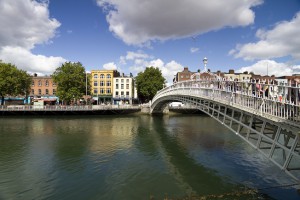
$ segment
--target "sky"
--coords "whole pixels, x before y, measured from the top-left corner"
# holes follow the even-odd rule
[[[0,60],[14,64],[20,69],[41,75],[49,75],[65,62],[81,62],[87,71],[103,69],[116,69],[122,73],[135,75],[150,66],[158,67],[170,84],[176,72],[182,71],[185,66],[194,72],[204,69],[203,58],[208,57],[207,68],[213,71],[220,70],[224,73],[233,68],[236,72],[253,72],[257,74],[281,76],[285,75],[300,74],[300,0],[164,0],[43,0],[0,0]]]

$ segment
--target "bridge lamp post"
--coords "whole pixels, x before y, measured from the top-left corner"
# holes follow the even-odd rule
[[[206,66],[208,62],[208,60],[205,56],[203,60],[204,66],[204,72],[207,72],[207,67]]]

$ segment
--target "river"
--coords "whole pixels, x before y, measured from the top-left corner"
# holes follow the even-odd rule
[[[17,199],[49,199],[53,200],[62,199],[123,199],[133,200],[148,199],[181,199],[189,197],[206,197],[210,199],[300,199],[294,187],[277,187],[295,183],[292,179],[261,154],[236,135],[211,118],[203,115],[177,115],[159,116],[137,115],[124,115],[122,116],[76,116],[32,117],[0,117],[0,199],[6,200]]]

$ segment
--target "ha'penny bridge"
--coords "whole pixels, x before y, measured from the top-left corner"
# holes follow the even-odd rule
[[[282,169],[299,183],[300,179],[300,89],[299,85],[292,86],[290,85],[279,85],[267,83],[258,83],[217,80],[189,80],[191,81],[179,82],[174,84],[159,91],[153,99],[150,106],[150,113],[155,114],[164,113],[170,102],[180,102],[195,107],[213,118],[242,138],[245,141],[267,157],[276,165]]]

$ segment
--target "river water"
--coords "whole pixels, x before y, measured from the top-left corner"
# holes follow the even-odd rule
[[[254,149],[233,133],[209,117],[200,115],[173,115],[167,116],[125,115],[120,116],[17,117],[13,118],[0,118],[0,199],[6,200],[17,199],[71,199],[127,199],[131,200],[150,199],[181,199],[189,197],[206,197],[210,199],[300,199],[294,187],[276,187],[295,183],[293,180]],[[258,189],[258,193],[252,194],[252,189]]]

